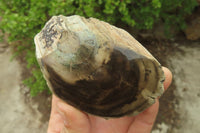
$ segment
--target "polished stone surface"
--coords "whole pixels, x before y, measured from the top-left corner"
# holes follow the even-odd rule
[[[122,29],[120,29],[102,21],[92,18],[86,19],[79,16],[74,16],[66,17],[61,15],[52,17],[46,24],[42,31],[36,35],[35,39],[36,49],[36,54],[43,73],[48,85],[53,92],[55,94],[69,104],[79,109],[88,113],[104,117],[119,117],[127,115],[135,115],[141,112],[154,103],[156,98],[162,94],[164,89],[163,88],[164,75],[161,66],[155,58],[136,40],[132,36]]]

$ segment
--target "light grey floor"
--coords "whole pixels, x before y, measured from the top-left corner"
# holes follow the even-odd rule
[[[27,105],[24,100],[25,100],[24,95],[20,92],[21,76],[20,78],[21,68],[19,64],[16,60],[10,61],[11,56],[11,52],[9,48],[5,49],[1,49],[0,56],[0,133],[46,133],[47,123],[42,123],[40,120],[42,115],[37,109],[38,105],[33,103],[31,103]],[[4,45],[0,44],[0,47]]]
[[[179,103],[175,107],[176,112],[178,112],[180,116],[180,121],[179,128],[175,128],[170,132],[168,132],[171,127],[172,129],[172,126],[164,123],[159,124],[158,126],[161,130],[155,130],[151,133],[200,133],[200,125],[199,127],[200,119],[200,42],[196,43],[192,43],[194,44],[189,43],[185,45],[181,45],[175,44],[176,45],[183,51],[181,52],[177,51],[174,55],[170,55],[170,60],[169,58],[168,63],[171,67],[173,73],[173,77],[175,82],[176,90],[174,90],[175,95],[178,99]]]

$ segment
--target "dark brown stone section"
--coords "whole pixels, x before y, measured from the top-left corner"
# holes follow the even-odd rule
[[[83,111],[100,116],[107,117],[119,117],[125,115],[130,114],[137,108],[127,110],[123,112],[119,110],[126,104],[129,104],[137,100],[136,97],[140,90],[138,89],[139,75],[140,77],[138,62],[142,61],[143,62],[152,63],[150,60],[140,55],[135,56],[137,53],[132,52],[128,52],[130,57],[132,53],[136,58],[135,60],[128,60],[127,55],[122,54],[119,50],[115,50],[111,55],[111,60],[107,64],[103,64],[101,68],[98,68],[107,72],[109,76],[105,78],[106,80],[102,79],[101,74],[97,71],[91,73],[94,80],[81,80],[77,81],[75,85],[70,84],[64,81],[51,67],[43,58],[43,62],[50,76],[49,80],[53,88],[54,93],[69,104]],[[141,107],[145,105],[146,101],[140,105]]]

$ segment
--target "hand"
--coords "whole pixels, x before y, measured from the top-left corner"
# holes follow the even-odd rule
[[[154,104],[143,112],[136,116],[132,117],[127,117],[117,118],[106,120],[103,118],[87,114],[78,110],[64,102],[60,99],[54,95],[53,94],[52,103],[52,107],[50,119],[48,129],[48,133],[150,133],[158,112],[159,107],[159,103],[158,98],[155,103],[156,104]],[[170,71],[166,68],[163,67],[166,79],[165,78],[164,86],[165,90],[168,88],[170,84],[172,79],[172,75]]]

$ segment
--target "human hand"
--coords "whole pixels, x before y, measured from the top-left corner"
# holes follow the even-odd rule
[[[150,133],[156,118],[158,112],[159,106],[159,100],[157,99],[155,103],[150,107],[138,115],[137,116],[129,117],[128,116],[119,118],[114,118],[107,120],[103,118],[100,117],[87,114],[78,110],[64,102],[60,99],[54,95],[53,94],[52,103],[51,115],[50,117],[48,129],[48,133]],[[164,85],[165,91],[169,86],[170,84],[172,79],[172,75],[171,73],[167,68],[163,67],[163,70],[165,74],[166,79],[165,80]]]

